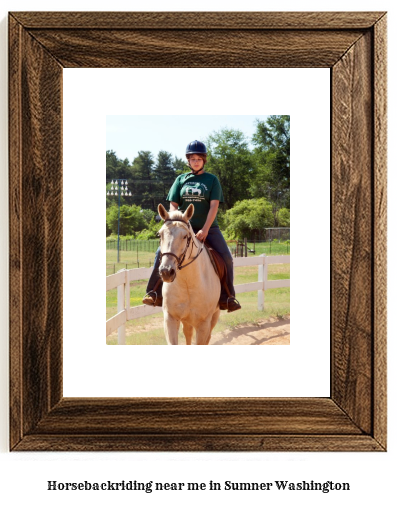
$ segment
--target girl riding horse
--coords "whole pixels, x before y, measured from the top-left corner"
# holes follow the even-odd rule
[[[203,242],[206,241],[209,246],[221,254],[227,266],[227,286],[232,297],[229,297],[222,286],[219,303],[220,309],[232,312],[242,308],[235,298],[235,292],[233,284],[233,259],[221,232],[216,218],[219,205],[223,200],[223,192],[218,178],[214,175],[205,172],[204,166],[207,160],[207,149],[203,142],[195,140],[186,147],[186,156],[191,172],[182,174],[177,177],[168,194],[167,199],[170,203],[170,212],[178,210],[185,212],[190,203],[194,203],[194,214],[191,220],[191,225],[197,239]],[[160,248],[156,253],[153,271],[147,286],[147,293],[143,300],[144,304],[155,306],[162,306],[162,286],[158,269],[160,264]]]

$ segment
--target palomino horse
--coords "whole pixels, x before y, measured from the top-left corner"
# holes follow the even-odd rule
[[[194,329],[196,333],[196,345],[208,345],[211,337],[211,333],[218,320],[220,311],[218,304],[221,290],[220,281],[213,267],[203,243],[196,238],[189,222],[194,212],[194,207],[191,203],[185,212],[176,211],[168,213],[160,203],[157,209],[164,223],[159,232],[161,240],[161,261],[159,272],[163,282],[163,300],[164,326],[166,338],[169,345],[178,345],[178,329],[182,321],[187,346],[191,344]]]

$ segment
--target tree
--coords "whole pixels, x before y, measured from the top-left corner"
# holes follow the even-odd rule
[[[130,235],[145,228],[146,222],[139,207],[135,205],[130,206],[126,205],[120,206],[120,235]],[[107,209],[106,220],[108,227],[113,235],[118,233],[118,205],[114,205]]]
[[[127,158],[123,160],[119,159],[114,151],[110,150],[106,152],[106,194],[108,190],[111,193],[111,181],[115,181],[117,179],[127,180],[129,185],[131,185],[132,179],[132,174],[131,167]],[[107,208],[113,205],[116,199],[118,201],[118,192],[117,185],[115,185],[115,196],[108,195],[106,199],[106,206]],[[120,203],[124,205],[132,204],[132,197],[126,196],[121,196]]]
[[[278,210],[283,206],[289,209],[290,183],[290,117],[287,115],[274,115],[269,117],[266,121],[261,121],[257,120],[256,131],[252,139],[253,144],[256,146],[254,153],[255,161],[257,169],[253,185],[251,185],[250,192],[253,197],[259,197],[264,196],[273,204],[273,212],[276,222]]]
[[[174,168],[175,172],[175,175],[178,176],[183,173],[187,171],[188,167],[187,166],[187,161],[183,159],[179,158],[175,156],[173,163]]]
[[[119,162],[119,160],[116,155],[116,154],[113,150],[109,150],[107,151],[106,152],[106,179],[110,181],[111,180],[115,178],[117,178],[117,170]]]
[[[155,209],[155,204],[153,194],[155,184],[154,183],[154,177],[153,173],[154,163],[153,154],[149,151],[139,151],[138,156],[134,159],[132,167],[132,180],[131,184],[133,196],[133,203],[146,208]]]
[[[281,227],[290,227],[290,212],[289,210],[285,208],[281,208],[278,213],[278,226]]]
[[[258,199],[248,199],[237,202],[233,208],[227,210],[224,216],[224,223],[226,227],[225,231],[227,236],[232,239],[242,239],[245,237],[250,238],[255,235],[261,236],[265,228],[274,227],[274,219],[271,204],[263,197]]]
[[[157,158],[157,162],[153,172],[156,184],[156,192],[157,206],[160,201],[163,205],[167,206],[166,198],[171,187],[175,179],[176,175],[173,161],[172,154],[165,151],[159,151]]]
[[[246,196],[251,182],[251,178],[254,170],[251,155],[246,138],[242,132],[238,130],[224,128],[217,132],[211,134],[206,141],[208,152],[208,162],[206,166],[206,170],[211,173],[216,175],[219,179],[222,187],[226,209],[231,208],[242,196]]]
[[[140,231],[136,238],[141,240],[156,239],[158,238],[158,232],[164,223],[162,221],[158,222],[155,219],[155,217],[153,217],[149,224],[147,228]]]
[[[149,224],[154,217],[155,219],[156,213],[156,212],[150,209],[141,209],[140,211],[142,215],[142,216],[146,222],[146,224]]]

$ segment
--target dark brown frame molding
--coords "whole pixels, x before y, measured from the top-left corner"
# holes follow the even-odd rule
[[[153,13],[15,12],[9,14],[10,230],[10,449],[21,451],[329,451],[385,451],[386,445],[386,14],[382,12],[228,13]],[[62,71],[64,67],[188,67],[325,67],[331,69],[332,153],[332,219],[331,396],[327,398],[62,398]]]

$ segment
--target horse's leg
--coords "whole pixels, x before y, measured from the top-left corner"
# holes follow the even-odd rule
[[[180,321],[172,317],[168,312],[164,312],[164,327],[165,335],[168,345],[178,345],[178,332],[180,324]]]
[[[196,344],[199,345],[207,345],[211,334],[211,326],[210,328],[211,323],[208,318],[208,320],[203,322],[197,327],[196,332]]]
[[[211,334],[219,319],[220,310],[219,307],[218,307],[211,319],[210,333],[209,333],[208,337],[207,346],[209,343],[211,338]]]
[[[183,324],[183,330],[186,340],[186,345],[191,345],[194,327],[189,324],[185,322]]]

